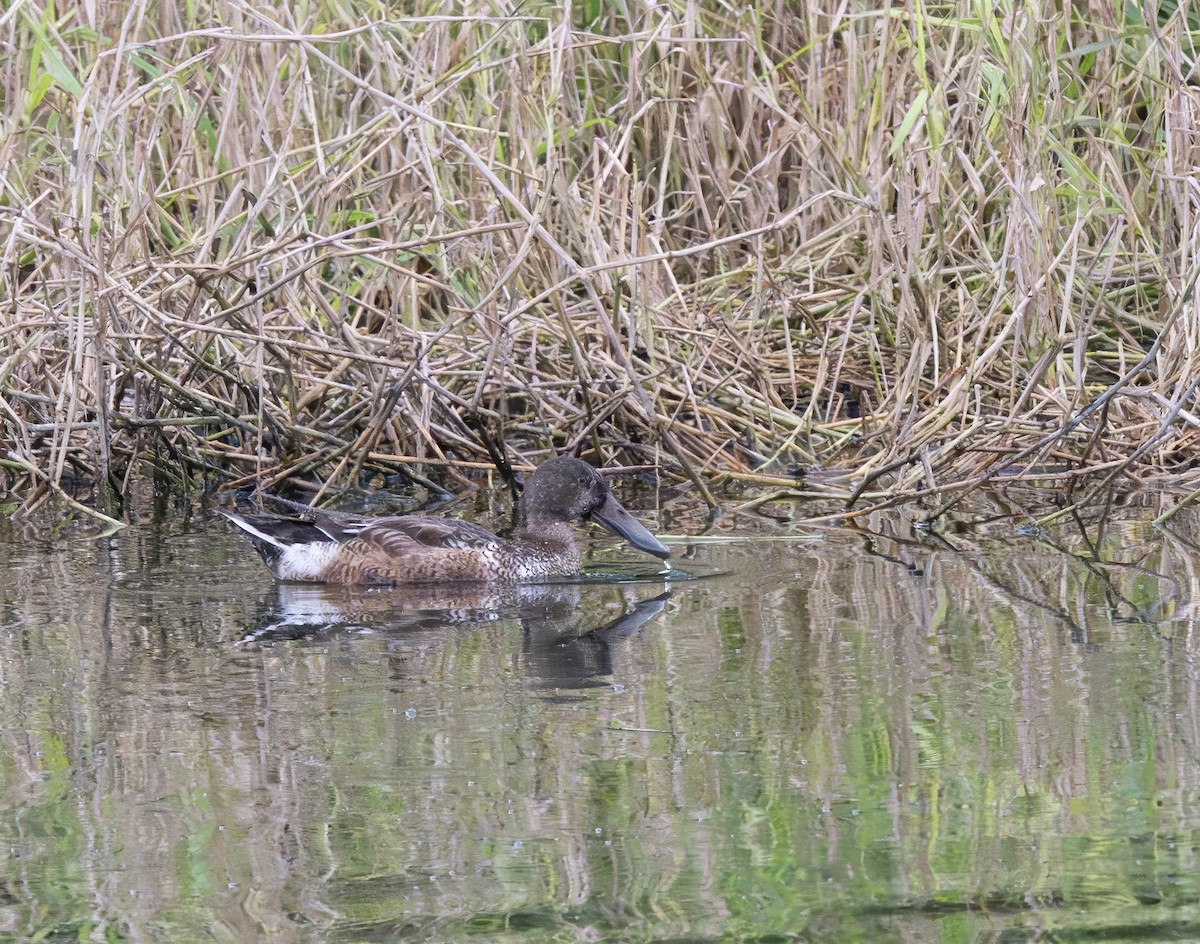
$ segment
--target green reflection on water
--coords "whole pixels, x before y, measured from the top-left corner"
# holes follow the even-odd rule
[[[251,553],[224,531],[179,534],[135,529],[104,540],[0,545],[9,582],[0,592],[0,779],[0,937],[57,940],[717,939],[904,940],[1185,939],[1198,930],[1198,677],[1190,587],[1199,586],[1188,542],[1111,524],[1091,559],[1044,543],[957,538],[959,547],[833,533],[816,542],[706,542],[685,566],[724,576],[671,585],[614,582],[507,594],[446,593],[429,598],[271,587]],[[1173,613],[1171,621],[1137,619],[1149,611]]]

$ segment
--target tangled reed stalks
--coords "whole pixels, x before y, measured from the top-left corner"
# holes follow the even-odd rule
[[[855,509],[921,494],[954,495],[999,476],[1068,482],[1084,477],[1194,484],[1200,325],[1193,288],[1200,261],[1200,97],[1196,93],[1197,13],[1189,6],[1032,3],[670,4],[381,4],[134,0],[131,4],[12,4],[0,16],[0,91],[5,101],[0,159],[0,487],[27,509],[54,493],[119,512],[119,498],[140,475],[166,486],[305,478],[328,488],[383,470],[421,477],[426,466],[489,468],[499,455],[524,464],[563,450],[626,466],[655,465],[706,495],[730,479],[841,499]]]

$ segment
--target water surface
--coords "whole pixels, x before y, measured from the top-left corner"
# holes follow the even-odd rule
[[[1196,627],[1196,515],[1183,513],[1166,533],[1145,524],[1159,509],[1148,501],[1022,536],[1020,517],[965,518],[939,535],[916,532],[899,516],[873,519],[866,530],[809,530],[748,516],[726,518],[704,539],[676,542],[675,568],[700,579],[656,578],[653,560],[606,553],[598,567],[631,578],[501,592],[338,591],[275,586],[247,544],[210,516],[96,537],[83,525],[55,532],[9,523],[0,534],[0,939],[65,941],[704,940],[1185,940],[1200,937],[1200,703]],[[667,512],[664,530],[682,532],[693,524]]]

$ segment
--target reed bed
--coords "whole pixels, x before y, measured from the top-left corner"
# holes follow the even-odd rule
[[[256,481],[269,489],[300,478],[325,490],[388,472],[423,480],[439,466],[467,471],[569,451],[617,466],[657,468],[717,503],[724,482],[757,483],[862,509],[923,494],[949,500],[996,478],[1194,486],[1200,325],[1193,288],[1200,263],[1200,137],[1195,59],[1200,13],[1189,4],[933,3],[507,3],[238,2],[27,3],[0,11],[0,121],[0,487],[28,511],[53,494],[119,514],[121,496],[146,476],[163,488]]]

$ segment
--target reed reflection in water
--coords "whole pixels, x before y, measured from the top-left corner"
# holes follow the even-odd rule
[[[1021,538],[1010,521],[980,521],[937,537],[882,519],[869,531],[774,532],[695,543],[675,565],[702,579],[589,583],[501,592],[406,594],[273,586],[238,538],[203,521],[195,530],[135,528],[106,539],[39,538],[10,527],[0,550],[6,580],[0,594],[0,849],[0,933],[16,938],[161,940],[574,939],[796,935],[829,940],[875,934],[930,941],[989,936],[1032,940],[1042,933],[1186,935],[1196,922],[1198,818],[1195,518],[1183,518],[1171,534],[1143,526],[1153,511],[1134,507],[1115,517]]]

